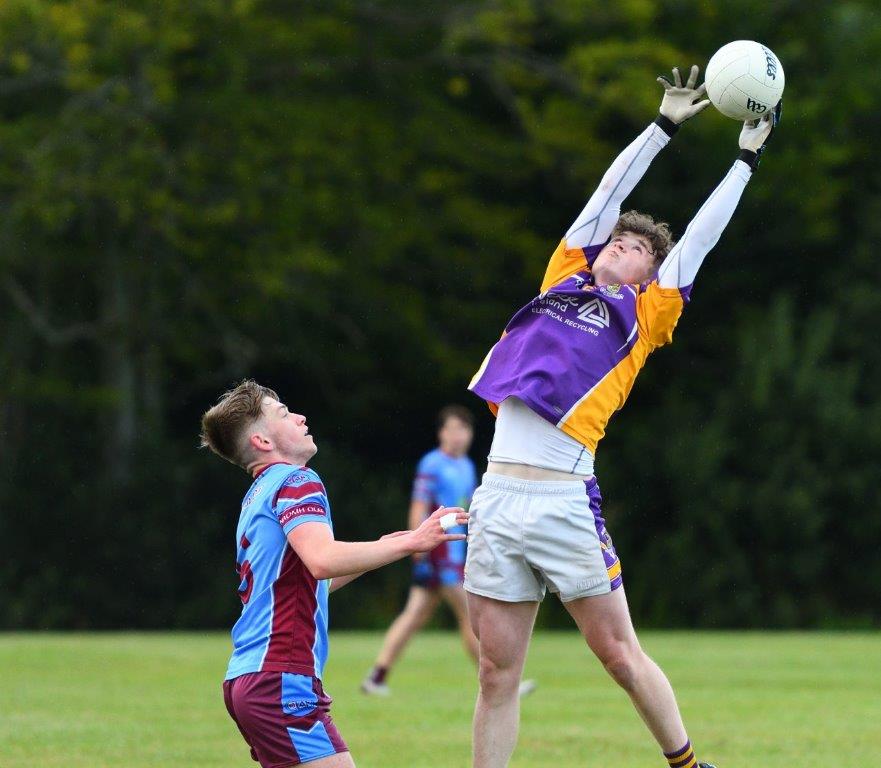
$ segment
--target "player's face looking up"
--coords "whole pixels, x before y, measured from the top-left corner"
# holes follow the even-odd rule
[[[654,254],[646,237],[626,231],[615,237],[601,250],[592,267],[596,285],[623,284],[640,284],[654,277],[656,267]]]
[[[286,405],[270,397],[265,397],[261,409],[261,416],[252,427],[249,439],[250,445],[258,454],[272,451],[293,463],[305,465],[318,450],[306,423],[306,419],[303,415],[290,412]]]
[[[465,455],[469,449],[473,438],[473,430],[471,426],[458,417],[450,416],[445,420],[438,433],[439,446],[444,453],[456,457]]]

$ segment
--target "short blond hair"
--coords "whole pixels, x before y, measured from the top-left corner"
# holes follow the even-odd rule
[[[671,230],[666,222],[656,221],[650,215],[631,210],[621,215],[616,223],[611,235],[612,238],[619,236],[624,232],[628,232],[645,237],[649,241],[656,266],[660,265],[668,254],[674,243]]]
[[[278,396],[273,390],[259,384],[251,379],[245,379],[219,397],[217,403],[207,410],[201,418],[201,447],[206,447],[226,460],[247,470],[246,445],[242,438],[246,429],[257,421],[262,414],[263,400],[268,397],[278,400]]]

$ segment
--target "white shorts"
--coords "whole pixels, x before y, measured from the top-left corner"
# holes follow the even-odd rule
[[[508,602],[540,601],[548,588],[566,602],[583,597],[606,594],[622,585],[621,566],[601,514],[601,494],[595,477],[586,481],[533,481],[486,473],[471,502],[464,587],[468,592]]]

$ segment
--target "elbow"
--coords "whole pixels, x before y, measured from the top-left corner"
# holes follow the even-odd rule
[[[333,577],[338,574],[333,573],[328,564],[319,560],[308,563],[305,564],[311,575],[317,580],[325,580]]]
[[[302,559],[303,563],[313,578],[320,581],[340,575],[333,571],[330,559],[327,552],[321,551],[311,553],[308,557]]]

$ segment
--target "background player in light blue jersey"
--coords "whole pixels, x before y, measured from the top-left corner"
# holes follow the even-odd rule
[[[373,542],[344,542],[335,540],[327,492],[318,475],[305,465],[318,450],[302,415],[290,412],[273,391],[248,379],[226,393],[202,417],[202,444],[245,470],[255,478],[243,501],[236,533],[238,590],[244,608],[232,631],[233,651],[223,685],[225,705],[251,749],[252,758],[265,768],[283,768],[308,763],[318,768],[342,768],[355,765],[330,715],[330,701],[321,683],[328,652],[328,594],[365,572],[414,553],[431,551],[440,545],[464,541],[464,533],[444,533],[439,520],[444,513],[456,512],[459,525],[468,524],[465,509],[438,509],[413,530],[395,532]]]
[[[373,667],[361,684],[361,690],[366,694],[389,695],[390,691],[386,681],[388,674],[411,638],[430,618],[442,600],[448,604],[455,615],[465,648],[476,664],[478,660],[478,641],[471,627],[467,612],[465,592],[463,587],[466,541],[456,541],[440,545],[429,553],[415,553],[413,557],[412,582],[405,607],[389,628]],[[443,407],[438,416],[438,447],[423,456],[418,465],[414,481],[408,520],[409,527],[414,530],[439,506],[456,506],[468,509],[476,484],[476,472],[474,464],[467,454],[473,439],[473,416],[467,408],[456,405]],[[521,682],[520,695],[531,692],[535,686],[534,680]],[[465,528],[449,530],[466,533]]]
[[[430,618],[442,600],[450,606],[456,618],[465,648],[476,663],[478,656],[478,643],[469,623],[463,586],[466,541],[444,543],[429,553],[413,554],[412,583],[405,607],[389,628],[373,668],[361,685],[362,692],[370,694],[388,695],[387,675],[411,638]],[[439,506],[457,506],[467,509],[476,485],[476,472],[474,464],[467,454],[473,438],[473,415],[465,407],[452,405],[441,409],[438,418],[438,447],[423,456],[418,465],[414,481],[408,519],[409,528],[415,529]],[[456,532],[467,533],[465,528],[456,528]]]

